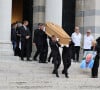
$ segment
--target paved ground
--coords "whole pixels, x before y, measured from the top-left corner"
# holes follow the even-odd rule
[[[60,78],[56,78],[56,76],[52,74],[53,65],[50,63],[45,64],[41,64],[35,61],[29,62],[25,61],[21,61],[18,57],[8,56],[0,56],[0,90],[81,90],[100,90],[100,68],[99,71],[99,78],[93,79],[94,78],[89,78],[91,77],[91,73],[89,69],[85,69],[85,70],[80,69],[80,63],[74,63],[72,62],[71,68],[69,70],[69,77],[71,78],[65,78],[65,76],[61,74],[61,71],[63,67],[61,66],[59,70],[60,76]]]

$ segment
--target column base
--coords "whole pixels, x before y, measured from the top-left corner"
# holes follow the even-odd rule
[[[0,41],[0,56],[10,56],[14,55],[12,45],[11,43],[1,43]]]

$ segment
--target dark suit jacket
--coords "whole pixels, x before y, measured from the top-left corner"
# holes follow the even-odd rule
[[[29,35],[31,38],[31,34],[29,29],[28,27],[26,31],[23,25],[21,28],[20,26],[20,30],[19,34],[21,34],[21,38],[22,42],[24,40],[26,40],[26,36]],[[30,38],[29,37],[29,39],[30,39]]]
[[[23,56],[28,56],[28,58],[31,54],[31,34],[29,28],[28,30],[28,27],[26,31],[23,25],[21,28],[20,26],[20,33],[18,34],[21,34],[21,49],[23,53],[24,51],[26,55]],[[26,36],[30,36],[30,38],[28,39],[26,39]]]
[[[41,45],[42,46],[47,45],[47,36],[44,31],[40,30],[41,29],[36,29],[34,32],[34,37],[33,42],[37,44],[35,45]]]
[[[97,41],[97,45],[95,47],[95,51],[97,51],[97,54],[94,61],[93,69],[100,67],[99,66],[100,53],[100,37],[95,41]],[[91,49],[92,50],[94,50],[92,46]],[[95,72],[95,71],[94,70],[94,72]]]

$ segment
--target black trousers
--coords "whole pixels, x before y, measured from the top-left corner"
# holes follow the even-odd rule
[[[30,44],[28,40],[24,40],[22,41],[21,42],[21,59],[24,59],[22,58],[27,57],[27,61],[29,59],[30,55]]]
[[[34,56],[34,58],[35,60],[38,56],[38,54],[39,56],[42,51],[43,45],[36,45],[37,50]]]
[[[78,63],[79,59],[80,46],[74,46],[73,56],[73,60],[77,61]]]
[[[99,60],[100,58],[98,54],[95,58],[94,63],[92,70],[92,77],[98,76],[98,72],[99,64]]]
[[[47,58],[48,50],[48,46],[44,46],[46,47],[43,47],[40,53],[40,58],[39,56],[40,62],[45,63]]]
[[[66,58],[62,57],[63,61],[63,65],[64,67],[63,72],[66,74],[68,74],[68,70],[71,65],[71,59],[67,57]]]
[[[53,58],[54,64],[54,68],[53,73],[54,71],[57,75],[58,73],[58,69],[61,63],[61,58],[60,53],[56,52],[53,52]]]

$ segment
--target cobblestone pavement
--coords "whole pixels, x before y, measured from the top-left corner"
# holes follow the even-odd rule
[[[61,72],[63,67],[61,64],[59,71],[60,78],[56,78],[56,76],[52,74],[53,65],[52,63],[42,64],[41,64],[36,61],[29,62],[25,61],[21,61],[18,57],[10,56],[0,56],[0,90],[100,90],[100,68],[99,71],[99,77],[97,78],[91,78],[91,73],[90,69],[86,69],[84,70],[80,69],[80,63],[76,63],[72,62],[72,64],[69,70],[69,78],[65,78],[65,76],[61,74]]]

